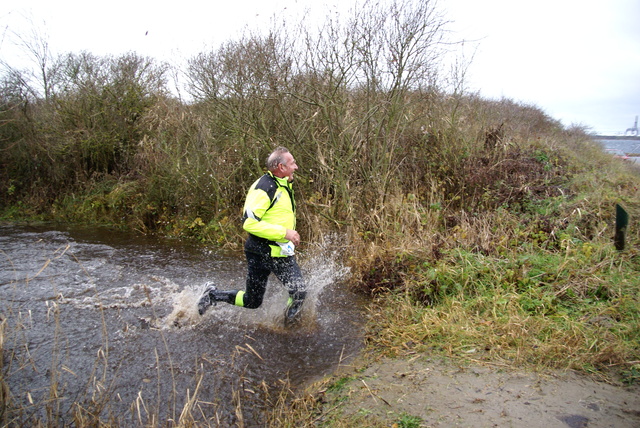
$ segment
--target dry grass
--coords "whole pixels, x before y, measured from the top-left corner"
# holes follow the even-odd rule
[[[5,345],[5,341],[6,319],[3,317],[0,321],[0,424],[4,426],[8,425],[8,411],[11,405],[9,388],[4,378],[5,370],[4,364],[5,358],[4,349]]]
[[[492,300],[483,302],[482,312],[475,315],[457,299],[448,299],[434,309],[418,309],[412,302],[400,298],[394,300],[392,306],[372,313],[370,345],[390,356],[441,353],[451,357],[469,361],[498,362],[511,366],[529,367],[539,370],[550,369],[571,369],[583,371],[601,370],[613,367],[627,368],[637,363],[638,353],[620,336],[602,323],[611,322],[610,318],[597,315],[584,319],[576,319],[567,315],[550,317],[533,316],[523,311],[516,296],[494,296]]]
[[[472,238],[465,236],[466,227],[455,231],[458,248],[442,251],[437,259],[431,257],[409,257],[378,260],[376,274],[363,277],[370,282],[367,289],[379,296],[370,316],[368,336],[371,348],[387,355],[440,352],[452,357],[469,360],[500,361],[511,365],[544,368],[572,369],[590,372],[622,372],[634,366],[640,358],[640,302],[637,297],[640,292],[638,253],[634,243],[627,253],[619,254],[603,236],[590,241],[582,241],[568,235],[556,236],[521,230],[505,235],[499,227],[493,240],[488,228],[475,228],[480,234]],[[467,242],[471,252],[461,250],[461,242]],[[507,242],[516,238],[519,245],[514,247]],[[524,245],[533,236],[537,242]]]

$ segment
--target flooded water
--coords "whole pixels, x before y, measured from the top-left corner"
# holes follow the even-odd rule
[[[624,139],[626,138],[620,137],[615,139],[611,138],[602,137],[597,140],[606,148],[612,148],[619,149],[627,153],[640,153],[640,140],[632,138]]]
[[[288,385],[293,389],[327,374],[357,354],[362,344],[362,298],[348,290],[344,284],[349,272],[339,264],[340,254],[326,249],[306,250],[298,258],[310,287],[302,324],[288,329],[283,327],[283,313],[287,295],[280,283],[272,276],[262,308],[251,310],[223,304],[213,307],[201,318],[195,306],[205,281],[215,281],[221,289],[243,289],[246,269],[243,257],[178,241],[148,237],[102,229],[71,229],[0,225],[0,315],[5,324],[3,351],[5,379],[9,386],[14,406],[24,411],[13,416],[23,423],[33,417],[70,424],[79,410],[101,414],[104,419],[114,418],[128,425],[166,425],[168,421],[177,421],[185,408],[197,420],[211,426],[264,426],[264,410],[269,407],[275,389]]]
[[[626,139],[622,137],[614,138],[616,139],[603,137],[596,140],[606,149],[615,149],[620,150],[629,156],[631,161],[635,163],[640,163],[640,140],[632,138]]]

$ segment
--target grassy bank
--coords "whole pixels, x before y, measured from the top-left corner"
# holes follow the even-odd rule
[[[597,172],[590,167],[575,168],[572,177],[564,182],[563,195],[540,198],[526,209],[514,211],[500,208],[482,215],[466,213],[442,221],[451,227],[432,233],[423,246],[409,250],[397,246],[375,255],[361,272],[360,287],[372,296],[367,325],[365,352],[353,368],[332,375],[283,402],[272,412],[273,426],[393,426],[414,427],[423,426],[423,418],[398,411],[402,398],[393,407],[370,389],[366,377],[358,375],[375,362],[381,371],[384,357],[424,363],[423,370],[445,369],[434,362],[440,359],[456,366],[490,367],[505,373],[516,370],[546,374],[574,371],[614,385],[633,386],[640,382],[640,260],[637,220],[631,220],[624,251],[614,248],[615,203],[623,203],[634,219],[638,216],[638,171],[629,165],[610,163],[597,156],[589,160],[603,162]],[[412,372],[394,373],[393,382],[411,389]],[[362,396],[370,397],[387,411],[374,413]],[[486,376],[487,386],[492,374],[483,372]],[[430,396],[424,395],[426,407]]]
[[[453,357],[472,360],[495,360],[528,367],[570,369],[603,374],[616,371],[629,381],[637,380],[640,345],[638,231],[633,220],[627,234],[626,250],[620,252],[614,248],[615,203],[625,199],[628,211],[637,212],[637,176],[621,171],[617,176],[615,164],[609,173],[576,173],[565,189],[567,194],[539,200],[528,209],[518,213],[502,209],[479,216],[466,215],[456,220],[448,234],[434,237],[440,244],[425,252],[400,252],[386,257],[387,263],[374,262],[363,283],[379,298],[370,323],[370,345],[388,355],[413,353],[440,352]]]

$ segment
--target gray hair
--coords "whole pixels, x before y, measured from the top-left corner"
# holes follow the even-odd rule
[[[266,164],[268,171],[272,171],[277,168],[279,164],[286,164],[284,161],[284,154],[289,152],[288,148],[282,147],[277,147],[269,156],[267,159]]]

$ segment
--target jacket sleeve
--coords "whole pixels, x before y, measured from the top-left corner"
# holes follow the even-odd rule
[[[261,219],[271,204],[269,197],[264,190],[255,189],[247,195],[244,208],[244,216],[243,229],[247,232],[253,235],[273,241],[283,241],[286,234],[286,228],[283,226],[269,223]]]

